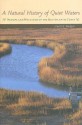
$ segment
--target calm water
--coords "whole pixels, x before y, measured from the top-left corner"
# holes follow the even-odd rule
[[[47,96],[54,97],[68,97],[68,92],[59,90],[53,88],[49,88],[45,86],[39,81],[38,70],[38,64],[39,60],[43,57],[46,57],[52,55],[53,51],[49,50],[50,49],[36,47],[23,45],[12,45],[12,53],[9,55],[5,56],[0,59],[0,88],[4,88],[14,90],[18,90],[31,91],[35,91],[43,93],[47,95]]]

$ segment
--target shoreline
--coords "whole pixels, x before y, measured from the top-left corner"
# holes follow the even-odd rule
[[[10,45],[11,44],[5,43],[0,43],[0,59],[3,55],[4,56],[11,53],[12,49]]]

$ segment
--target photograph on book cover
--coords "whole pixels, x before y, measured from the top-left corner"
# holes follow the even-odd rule
[[[0,125],[82,125],[82,17],[82,9],[81,5],[82,1],[81,0],[75,1],[73,0],[65,2],[65,0],[62,0],[64,5],[60,7],[59,0],[56,2],[52,1],[54,0],[41,2],[38,0],[33,4],[32,0],[15,1],[16,0],[6,0],[5,2],[1,0],[0,5],[1,9],[0,12]]]

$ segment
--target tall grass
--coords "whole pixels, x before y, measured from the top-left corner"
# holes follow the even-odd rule
[[[70,101],[68,99],[50,98],[45,95],[34,92],[29,92],[17,91],[13,91],[2,89],[0,89],[0,111],[1,113],[1,108],[3,112],[7,110],[9,112],[10,112],[11,115],[14,119],[14,117],[18,118],[21,122],[28,122],[29,116],[30,118],[33,117],[46,116],[53,115],[58,115],[56,114],[60,115],[61,114],[65,115],[65,113],[68,114],[71,112],[72,112],[72,107]]]
[[[77,58],[75,56],[76,50],[76,46],[78,45],[73,44],[75,45],[71,44],[60,44],[56,43],[52,42],[54,43],[48,43],[52,45],[47,45],[49,44],[45,45],[51,48],[50,49],[56,50],[53,52],[55,52],[52,56],[48,58],[44,58],[40,60],[38,67],[39,67],[39,72],[40,80],[44,82],[47,82],[54,85],[59,85],[74,86],[81,86],[82,84],[82,78],[81,69],[71,64],[73,59],[73,58]],[[68,62],[71,61],[71,63]]]
[[[79,109],[78,107],[77,111],[74,112],[69,116],[70,122],[63,125],[82,125],[82,99],[79,103]]]
[[[73,111],[72,112],[72,107],[71,102],[67,99],[61,98],[63,99],[55,98],[50,98],[45,95],[35,92],[30,92],[16,91],[1,89],[0,90],[0,113],[3,112],[3,114],[7,112],[5,111],[9,112],[9,113],[15,121],[15,117],[16,119],[20,119],[18,120],[22,122],[20,123],[29,123],[29,124],[34,121],[31,120],[33,120],[32,117],[36,119],[37,118],[38,120],[38,117],[45,116],[43,117],[48,116],[57,116],[59,117],[60,115],[63,116],[65,123],[64,121],[64,125],[81,125],[82,123],[82,101],[79,102],[79,106],[77,110]],[[4,118],[3,120],[5,120]]]

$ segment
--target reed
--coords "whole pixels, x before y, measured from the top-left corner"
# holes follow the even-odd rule
[[[43,94],[42,94],[35,92],[30,92],[18,91],[14,91],[10,90],[0,89],[0,113],[4,112],[3,113],[5,116],[6,112],[10,114],[10,116],[7,116],[7,118],[11,118],[9,117],[12,116],[12,119],[13,117],[15,121],[17,119],[23,123],[29,123],[33,122],[31,118],[34,117],[36,120],[36,118],[44,116],[44,117],[48,116],[58,116],[58,118],[61,114],[64,118],[64,122],[65,121],[63,125],[81,125],[82,123],[82,101],[79,102],[79,106],[77,110],[73,111],[72,112],[72,107],[71,103],[68,99],[62,98],[61,99],[57,98],[50,98]],[[3,120],[5,120],[4,118]]]
[[[74,86],[72,87],[77,86],[75,87],[80,86],[82,85],[82,79],[81,75],[82,70],[80,68],[79,69],[77,65],[73,65],[71,64],[74,58],[75,60],[76,56],[76,55],[79,48],[78,46],[80,45],[73,43],[69,44],[71,43],[58,42],[54,41],[50,42],[45,40],[36,40],[34,41],[28,41],[27,44],[30,45],[42,47],[46,47],[52,49],[54,52],[52,56],[47,58],[42,58],[39,63],[38,66],[38,71],[40,78],[41,81],[46,83],[47,85],[47,83],[51,85],[58,85],[62,86],[63,85],[68,87],[70,86]],[[70,61],[71,63],[68,62]]]
[[[76,46],[78,45],[73,44],[75,45],[71,44],[62,44],[54,43],[56,44],[52,43],[54,44],[50,43],[52,44],[54,48],[53,48],[49,45],[48,47],[48,44],[47,43],[48,48],[50,46],[50,49],[56,50],[54,51],[55,53],[50,57],[41,59],[38,66],[39,68],[39,72],[40,80],[47,83],[47,82],[54,85],[64,85],[68,87],[71,86],[81,86],[82,84],[81,69],[70,64],[68,62],[72,60],[72,58],[74,58],[76,51]]]
[[[56,115],[58,114],[58,117],[61,113],[61,115],[65,115],[65,113],[69,115],[70,112],[72,112],[72,107],[70,101],[67,99],[61,98],[63,99],[55,98],[50,98],[45,95],[35,92],[30,92],[16,91],[1,89],[0,90],[0,114],[2,110],[3,114],[4,114],[4,111],[6,114],[6,111],[11,113],[9,114],[14,118],[19,119],[19,121],[26,123],[29,121],[29,118],[34,117],[46,116],[53,115],[51,116]],[[4,118],[3,120],[5,120]]]

